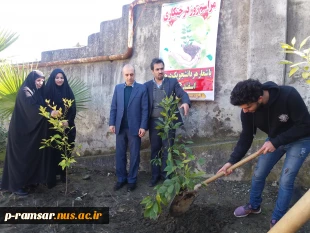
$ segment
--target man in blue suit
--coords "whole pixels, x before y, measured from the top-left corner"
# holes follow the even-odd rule
[[[161,158],[161,166],[156,165],[152,164],[151,168],[152,172],[152,177],[148,186],[152,187],[156,185],[160,179],[167,179],[165,168],[168,155],[167,149],[168,145],[172,146],[173,140],[171,140],[168,144],[168,140],[162,140],[160,136],[158,135],[159,131],[155,128],[157,125],[158,118],[161,117],[160,112],[164,109],[158,104],[167,96],[176,96],[181,99],[182,105],[179,107],[184,109],[184,113],[185,117],[188,114],[190,105],[190,100],[188,95],[182,88],[179,84],[177,79],[174,78],[164,77],[164,64],[163,60],[155,57],[152,61],[150,66],[153,74],[153,79],[149,81],[144,84],[147,88],[149,99],[149,119],[148,121],[149,135],[151,146],[151,160],[157,158]],[[175,135],[175,130],[171,130],[169,134],[169,139],[174,139]],[[178,118],[177,122],[182,122],[182,119],[180,113],[177,113]]]
[[[136,188],[137,177],[140,159],[140,155],[141,137],[144,136],[147,129],[148,111],[148,99],[146,87],[143,85],[135,82],[135,71],[133,66],[129,64],[123,66],[122,73],[126,83],[116,85],[113,96],[110,113],[109,127],[111,132],[116,134],[116,168],[117,182],[114,187],[114,191],[118,190],[128,183],[127,188],[128,193]],[[129,171],[127,174],[126,166],[127,164],[126,151],[129,144],[130,156],[130,164]]]

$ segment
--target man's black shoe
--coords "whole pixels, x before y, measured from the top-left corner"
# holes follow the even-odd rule
[[[114,187],[114,191],[116,191],[122,188],[127,182],[126,181],[124,182],[117,182]]]
[[[149,187],[153,187],[156,186],[160,179],[152,180],[154,179],[150,180],[149,185]]]
[[[130,192],[136,189],[136,183],[128,183],[127,187],[127,191]]]

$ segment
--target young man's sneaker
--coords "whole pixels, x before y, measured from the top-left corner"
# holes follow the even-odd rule
[[[250,214],[257,214],[261,213],[261,209],[259,206],[257,209],[253,209],[251,205],[249,203],[243,206],[241,206],[235,209],[234,214],[237,217],[245,217],[249,215]]]
[[[274,219],[270,221],[270,230],[277,222],[277,220],[274,220]]]

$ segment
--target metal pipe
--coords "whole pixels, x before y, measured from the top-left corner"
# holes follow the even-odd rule
[[[131,57],[133,52],[133,43],[134,27],[133,29],[134,21],[133,22],[134,17],[133,10],[136,5],[143,4],[150,2],[156,2],[159,0],[137,0],[133,2],[132,2],[129,7],[129,13],[128,34],[128,47],[126,52],[122,54],[110,55],[91,57],[75,59],[64,60],[58,61],[46,62],[42,63],[38,62],[33,62],[34,65],[38,67],[43,67],[58,66],[76,64],[88,63],[106,61],[123,60],[127,59]]]

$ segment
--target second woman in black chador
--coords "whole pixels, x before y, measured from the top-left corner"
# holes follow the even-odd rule
[[[75,100],[75,98],[71,88],[70,87],[66,76],[63,70],[59,69],[52,70],[52,72],[46,84],[45,91],[45,99],[50,100],[51,105],[54,102],[55,105],[57,105],[57,109],[62,108],[63,112],[64,112],[65,107],[62,99],[64,98],[68,99]],[[48,149],[47,156],[47,166],[46,170],[47,178],[47,182],[48,188],[53,188],[56,184],[56,175],[60,175],[62,182],[65,182],[65,171],[59,165],[62,159],[60,150],[52,149]],[[71,143],[75,141],[76,132],[74,120],[76,115],[76,106],[74,101],[72,106],[68,111],[65,118],[68,122],[63,127],[75,127],[69,131],[68,136],[68,142]],[[57,132],[51,129],[50,128],[49,133],[51,136]]]

